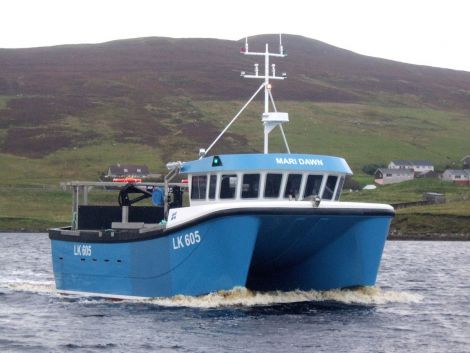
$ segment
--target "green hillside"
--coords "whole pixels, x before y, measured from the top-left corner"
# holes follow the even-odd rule
[[[250,71],[253,61],[238,53],[242,42],[208,39],[141,38],[93,45],[80,45],[25,49],[0,49],[0,176],[4,191],[0,197],[0,229],[18,228],[21,223],[35,229],[69,220],[69,198],[57,187],[62,180],[96,180],[112,164],[146,164],[154,173],[164,173],[166,161],[196,159],[199,148],[207,147],[256,89],[257,83],[239,79],[240,70]],[[287,81],[274,83],[273,91],[278,110],[290,112],[290,121],[285,130],[292,152],[330,154],[346,157],[358,180],[369,180],[360,170],[366,164],[385,164],[394,159],[430,159],[440,170],[450,165],[458,169],[462,157],[470,153],[470,73],[406,64],[359,55],[312,39],[296,36],[285,36],[285,44],[290,56],[276,63],[278,70],[288,72]],[[213,153],[262,151],[261,96],[239,119],[214,149]],[[343,197],[392,202],[406,195],[420,199],[420,192],[410,192],[387,186],[374,194],[362,193]],[[274,47],[276,36],[256,36],[252,40],[250,49],[256,50],[269,40]],[[270,151],[285,151],[279,132],[271,134]],[[465,193],[465,190],[451,189],[452,194]],[[469,210],[458,203],[458,209]]]
[[[435,109],[428,107],[415,107],[367,103],[326,103],[279,101],[278,108],[289,112],[291,122],[284,127],[292,151],[303,153],[334,154],[346,158],[356,174],[361,174],[361,166],[373,163],[382,164],[394,159],[431,159],[438,167],[455,164],[470,151],[470,128],[469,119],[465,112]],[[78,138],[67,147],[39,156],[33,155],[36,151],[32,150],[29,156],[0,153],[0,163],[5,167],[0,169],[0,176],[5,183],[36,183],[57,184],[60,180],[81,179],[97,180],[99,176],[109,165],[117,163],[145,163],[155,172],[163,172],[165,163],[172,160],[187,160],[196,158],[198,149],[209,145],[242,104],[240,101],[190,101],[190,103],[198,117],[183,125],[179,124],[178,113],[159,121],[162,127],[146,128],[144,121],[136,126],[130,117],[125,128],[122,122],[122,130],[114,126],[111,119],[88,119],[84,122],[78,117],[68,117],[51,125],[70,130],[70,134],[79,134],[80,129],[92,131],[95,136],[93,141],[81,142]],[[233,151],[262,151],[262,128],[259,111],[260,104],[253,104],[214,149],[214,153]],[[279,133],[274,133],[271,145],[271,151],[285,151]],[[45,133],[33,138],[40,144],[55,137]],[[139,128],[149,143],[139,143]],[[14,141],[24,149],[24,142],[18,136]],[[122,139],[116,137],[123,134]]]

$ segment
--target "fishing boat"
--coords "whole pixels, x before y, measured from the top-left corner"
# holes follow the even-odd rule
[[[260,73],[257,63],[252,73],[241,72],[241,77],[261,80],[261,85],[208,148],[199,150],[199,157],[192,161],[167,163],[169,171],[162,183],[108,183],[119,187],[119,204],[114,206],[80,205],[80,191],[86,200],[89,187],[110,186],[106,183],[69,182],[68,186],[73,189],[72,226],[50,229],[53,270],[58,293],[123,298],[167,297],[177,295],[195,296],[240,287],[258,291],[325,290],[374,285],[394,210],[389,204],[339,202],[345,178],[353,173],[343,157],[291,153],[282,125],[289,121],[288,113],[276,111],[270,80],[285,80],[286,74],[277,75],[275,65],[270,65],[270,57],[286,57],[280,36],[279,52],[271,53],[267,43],[264,52],[250,52],[247,39],[241,54],[264,57],[264,72]],[[260,92],[264,92],[264,111],[261,116],[264,133],[264,153],[210,155],[209,152],[250,103]],[[286,149],[285,153],[269,153],[269,135],[276,127],[280,130]],[[152,198],[153,206],[138,206],[134,204],[145,198]],[[189,194],[189,205],[183,205],[183,191],[187,187]],[[188,184],[172,182],[175,176],[186,177]]]

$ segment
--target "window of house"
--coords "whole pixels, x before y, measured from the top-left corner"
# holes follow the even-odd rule
[[[386,177],[392,177],[392,174],[388,173],[387,172]]]
[[[322,175],[308,175],[304,193],[304,198],[314,195],[319,195],[323,177]]]
[[[220,198],[223,199],[228,199],[235,198],[238,177],[234,174],[230,175],[222,175],[221,177]]]
[[[279,196],[280,189],[282,178],[282,174],[267,174],[266,176],[266,180],[264,193],[264,197],[267,198],[278,198]]]
[[[244,176],[243,174],[242,191],[242,198],[258,198],[259,194],[259,189],[260,175],[258,174],[245,174]]]
[[[191,199],[197,200],[204,199],[206,198],[207,176],[205,175],[196,176],[198,175],[192,177],[191,190]]]
[[[216,193],[217,179],[217,175],[210,175],[209,186],[209,199],[215,199]]]
[[[124,168],[124,172],[127,173],[128,173],[128,169],[126,168]]]
[[[137,172],[140,173],[141,173],[141,169],[139,168],[137,168]]]
[[[322,198],[326,200],[331,200],[333,196],[333,195],[337,180],[338,177],[333,175],[329,175],[327,180],[323,194],[323,196]]]
[[[300,174],[289,174],[288,177],[286,185],[284,194],[284,198],[298,198],[299,194],[302,177],[302,175]]]

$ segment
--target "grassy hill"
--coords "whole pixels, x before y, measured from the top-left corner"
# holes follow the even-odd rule
[[[199,147],[207,147],[255,90],[259,82],[239,79],[240,70],[250,71],[255,61],[238,53],[243,41],[203,39],[142,38],[90,45],[67,45],[54,47],[23,49],[0,49],[0,178],[5,185],[45,184],[56,187],[60,181],[73,179],[94,180],[110,165],[117,163],[147,164],[153,172],[163,172],[166,161],[196,159]],[[429,159],[442,168],[448,165],[458,166],[459,159],[470,152],[470,73],[466,72],[405,64],[361,55],[308,38],[288,35],[283,40],[289,56],[281,61],[275,61],[278,72],[287,71],[288,79],[282,83],[275,82],[273,92],[279,110],[289,112],[291,123],[284,127],[293,152],[341,155],[346,158],[355,172],[360,175],[362,165],[387,163],[392,159]],[[213,153],[262,151],[261,101],[252,105],[214,149]],[[25,217],[39,222],[42,217],[36,217],[40,205],[57,203],[49,219],[49,224],[61,214],[60,221],[66,218],[61,195],[52,201],[40,190],[32,189],[30,193],[31,211],[14,211],[5,192],[0,201],[0,217]],[[250,50],[263,50],[266,40],[277,51],[277,36],[255,36],[250,41]],[[283,151],[281,137],[274,134],[271,144],[271,151]]]

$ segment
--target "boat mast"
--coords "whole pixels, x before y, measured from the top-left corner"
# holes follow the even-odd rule
[[[269,134],[275,127],[279,126],[288,154],[290,151],[282,126],[282,124],[289,121],[288,113],[278,112],[272,95],[270,80],[283,80],[288,76],[284,73],[280,76],[276,75],[275,63],[271,65],[271,74],[270,71],[270,57],[286,57],[287,55],[284,51],[282,44],[282,37],[280,33],[279,38],[279,53],[270,53],[268,44],[266,44],[264,52],[250,52],[247,36],[245,40],[245,46],[241,49],[241,53],[245,55],[260,56],[264,56],[265,63],[264,71],[264,75],[259,74],[259,63],[254,63],[254,74],[248,74],[244,71],[239,75],[244,78],[260,79],[264,81],[257,90],[224,129],[217,137],[207,149],[200,149],[198,157],[203,158],[222,136],[264,87],[264,112],[262,115],[262,120],[264,127],[264,152],[266,155],[269,151]],[[269,111],[269,102],[271,101],[274,111],[272,112]]]
[[[271,93],[272,87],[269,80],[284,80],[286,76],[285,72],[280,76],[276,75],[275,63],[271,65],[271,73],[270,70],[270,57],[286,57],[287,55],[284,51],[282,44],[282,36],[280,33],[279,38],[279,53],[269,53],[269,45],[266,43],[264,52],[250,52],[247,37],[245,41],[245,48],[241,49],[244,55],[260,56],[264,56],[265,66],[264,71],[264,75],[259,75],[258,64],[255,64],[255,70],[254,74],[247,74],[243,71],[240,75],[244,78],[264,79],[264,112],[262,116],[262,120],[264,127],[264,152],[266,155],[269,151],[269,134],[275,127],[279,126],[288,152],[290,154],[290,150],[282,128],[282,124],[289,121],[287,113],[276,112],[277,110]],[[274,110],[273,112],[269,112],[269,103],[271,99]]]

